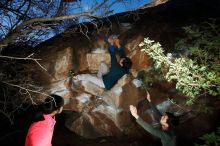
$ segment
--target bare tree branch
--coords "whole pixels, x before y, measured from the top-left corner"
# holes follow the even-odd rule
[[[12,135],[16,133],[21,132],[20,130],[16,130],[16,131],[11,132],[1,137],[0,136],[0,141],[1,141]]]
[[[29,60],[33,61],[39,65],[43,70],[47,71],[38,61],[43,59],[29,58],[34,55],[32,54],[30,54],[30,55],[24,58],[16,57],[8,56],[0,55],[0,58],[12,59],[21,60]]]
[[[17,85],[2,81],[2,83],[15,87],[19,88],[25,91],[26,91],[27,94],[29,94],[29,97],[32,103],[32,104],[36,105],[36,101],[35,103],[31,96],[30,92],[40,94],[46,96],[50,96],[48,94],[40,92],[41,91],[31,90],[33,89],[28,89],[24,87]]]
[[[11,125],[13,125],[13,121],[10,116],[10,115],[5,112],[1,110],[0,109],[0,113],[4,115],[10,122]]]
[[[4,48],[5,47],[9,44],[13,42],[20,34],[23,27],[37,22],[37,23],[44,22],[58,21],[63,20],[71,19],[83,16],[97,19],[100,18],[92,14],[103,6],[108,0],[104,0],[104,1],[90,11],[82,13],[75,14],[62,16],[58,16],[60,15],[57,13],[57,17],[45,18],[34,18],[27,21],[25,21],[17,26],[17,27],[8,34],[4,39],[0,41],[0,48]],[[60,6],[57,12],[61,13],[60,12],[62,8],[61,6]],[[63,5],[62,1],[60,4],[61,5]]]
[[[97,6],[92,9],[91,12],[92,13],[96,12],[96,11],[104,5],[108,0],[105,0]]]
[[[1,40],[0,43],[0,47],[5,47],[16,39],[16,37],[20,34],[23,27],[30,24],[37,22],[41,22],[56,21],[70,19],[82,16],[84,16],[92,18],[96,18],[98,17],[94,16],[89,12],[85,12],[85,13],[74,14],[70,15],[56,17],[48,18],[34,18],[24,22],[17,26],[13,31],[9,33],[9,35],[4,38],[6,39]]]

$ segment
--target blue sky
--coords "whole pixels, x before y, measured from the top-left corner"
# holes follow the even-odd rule
[[[126,1],[130,1],[132,2],[124,3],[119,3],[115,4],[113,8],[116,14],[117,13],[123,12],[129,10],[134,10],[141,6],[142,6],[147,3],[151,2],[153,0],[128,0]]]
[[[116,3],[110,8],[108,8],[108,4],[109,5],[116,0],[109,0],[105,8],[99,10],[93,15],[95,15],[99,16],[100,14],[104,14],[103,12],[109,11],[113,10],[113,13],[109,13],[108,15],[102,15],[100,16],[105,17],[117,13],[133,10],[134,10],[143,5],[152,1],[153,0],[117,0],[120,1]],[[74,3],[68,3],[68,5],[72,5],[73,6],[69,8],[71,9],[67,9],[67,14],[72,14],[76,13],[85,12],[88,10],[92,10],[90,9],[93,8],[97,5],[97,3],[99,4],[104,1],[102,0],[81,0]],[[1,23],[6,26],[5,30],[1,31],[0,33],[0,37],[5,37],[8,32],[9,29],[6,28],[9,27],[10,29],[9,22],[13,20],[9,20],[8,16],[6,15],[0,22]],[[44,40],[47,39],[55,35],[53,31],[52,31],[46,36],[42,36],[45,37],[40,39]],[[92,21],[86,17],[80,17],[79,19],[80,21],[78,22]],[[12,17],[9,19],[13,18],[17,21],[17,17]],[[61,33],[64,30],[60,30]],[[35,35],[32,35],[32,37],[35,37]],[[37,16],[35,17],[41,17],[39,16],[41,15]],[[35,10],[35,8],[31,9],[34,10]],[[18,0],[17,1],[13,1],[16,2],[20,0]],[[36,37],[38,37],[37,35]]]
[[[153,0],[120,0],[124,2],[118,2],[113,5],[110,9],[111,10],[113,10],[113,13],[109,14],[112,15],[116,13],[125,12],[125,11],[134,10],[141,6],[142,6],[147,3],[151,2]],[[79,11],[84,11],[84,12],[94,7],[95,2],[101,3],[104,0],[80,0],[82,1],[78,1],[81,6],[82,7],[78,9],[77,7],[73,8],[69,13],[71,14],[73,10],[75,13],[79,13]],[[91,20],[86,18],[88,17],[82,17],[78,19],[80,20],[80,22],[90,21]],[[109,5],[110,4],[116,0],[109,0],[107,4]],[[49,38],[55,35],[51,33],[51,36],[48,36]],[[100,11],[98,11],[97,14],[103,13]]]
[[[104,15],[104,17],[112,15],[116,13],[124,12],[127,11],[134,10],[152,1],[153,0],[117,0],[122,2],[120,2],[115,3],[111,8],[108,9],[107,7],[107,11],[112,11],[113,9],[113,13],[107,14],[109,15]],[[72,9],[75,13],[81,12],[84,12],[90,10],[96,6],[96,2],[100,3],[104,1],[102,0],[82,0],[77,3],[81,5],[81,7],[80,9],[76,9],[78,8],[76,7]],[[82,17],[78,20],[80,20],[80,22],[90,21],[91,20],[86,17]],[[104,13],[102,12],[106,12],[106,9],[100,9],[95,13],[99,15],[102,14]],[[116,0],[110,0],[107,3],[107,5],[113,4],[111,3],[115,1]],[[72,11],[69,12],[72,13]]]
[[[114,5],[112,6],[114,7],[110,8],[114,10],[114,13],[118,13],[130,10],[134,10],[139,7],[143,5],[152,1],[153,0],[123,0],[123,2],[118,2]],[[84,10],[88,10],[89,8],[93,6],[94,2],[93,0],[82,0],[81,2],[84,6]],[[110,4],[114,1],[116,0],[111,0],[107,3]],[[99,0],[98,2],[100,2]]]

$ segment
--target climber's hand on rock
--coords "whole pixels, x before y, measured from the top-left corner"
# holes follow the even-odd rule
[[[108,42],[112,45],[114,45],[114,40],[111,35],[108,39]]]
[[[130,111],[133,117],[137,119],[138,119],[139,115],[137,113],[137,108],[135,106],[131,105],[130,106]]]
[[[118,48],[121,48],[120,41],[117,37],[116,39],[114,39],[115,46]]]
[[[150,103],[151,101],[150,95],[148,91],[146,91],[147,95],[147,99]]]

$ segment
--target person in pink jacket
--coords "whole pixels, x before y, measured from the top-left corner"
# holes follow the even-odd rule
[[[52,140],[53,133],[55,122],[56,124],[55,115],[56,115],[62,112],[64,103],[64,99],[61,97],[57,95],[49,95],[45,100],[42,106],[41,112],[36,116],[35,121],[30,127],[28,131],[28,133],[26,137],[25,146],[52,146],[51,142]]]

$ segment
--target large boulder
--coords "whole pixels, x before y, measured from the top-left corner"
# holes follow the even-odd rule
[[[129,110],[129,105],[133,104],[137,105],[139,101],[143,100],[143,94],[140,88],[133,85],[130,78],[125,74],[111,90],[107,91],[102,89],[102,93],[98,92],[97,88],[101,88],[91,83],[81,84],[84,88],[84,92],[89,92],[89,95],[84,93],[77,97],[76,98],[77,101],[80,98],[82,102],[78,102],[77,106],[74,101],[73,103],[76,107],[82,107],[82,103],[87,109],[80,110],[80,112],[84,112],[73,122],[67,122],[67,127],[71,130],[82,136],[89,138],[95,138],[103,136],[117,136],[119,137],[125,134],[129,134],[134,132],[134,128],[132,131],[129,127],[133,127],[130,125],[134,125]],[[90,95],[94,95],[93,99],[90,98]],[[88,91],[88,86],[92,87]],[[71,104],[69,102],[68,107],[73,107],[69,105]],[[78,111],[83,108],[78,108],[77,112]]]
[[[70,114],[67,119],[66,126],[71,130],[84,137],[91,138],[95,138],[103,136],[116,136],[120,137],[126,134],[135,133],[135,126],[132,120],[129,110],[129,105],[133,104],[137,105],[143,98],[144,93],[142,92],[140,82],[138,86],[134,81],[134,77],[132,74],[123,76],[111,90],[106,90],[88,81],[80,81],[74,78],[71,74],[71,72],[74,66],[73,57],[75,56],[73,51],[71,51],[71,47],[62,48],[61,50],[58,47],[54,50],[60,50],[55,56],[52,52],[45,54],[46,59],[40,63],[49,71],[41,73],[39,79],[47,75],[47,83],[44,79],[42,82],[44,85],[44,92],[48,94],[57,94],[65,98],[65,104],[64,111],[74,111],[80,113],[77,116]],[[95,48],[90,51],[82,50],[78,51],[78,71],[85,73],[94,73],[91,75],[96,75],[99,66],[102,61],[104,61],[110,66],[110,56],[107,52],[107,48]],[[142,56],[147,57],[146,54],[141,55],[138,47],[134,50],[132,50],[132,54],[126,51],[129,56]],[[143,58],[140,62],[135,61],[138,57],[132,59],[135,63],[135,65],[143,64]],[[147,67],[146,63],[143,67]],[[139,67],[136,72],[141,69]]]

